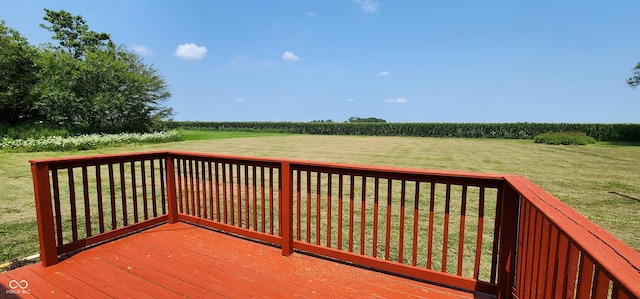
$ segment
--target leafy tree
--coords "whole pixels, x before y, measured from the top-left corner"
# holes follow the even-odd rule
[[[90,31],[81,16],[74,16],[64,11],[56,12],[45,9],[46,15],[44,19],[51,22],[50,26],[40,25],[56,34],[52,37],[60,42],[58,47],[50,45],[44,48],[37,62],[41,69],[37,76],[38,82],[34,89],[38,99],[35,106],[44,116],[44,121],[50,125],[63,127],[76,132],[130,132],[151,131],[159,128],[162,120],[172,115],[172,110],[162,105],[171,95],[163,78],[156,69],[145,64],[138,55],[122,46],[118,47],[112,42],[108,34]]]
[[[633,70],[633,76],[627,79],[627,84],[633,88],[634,88],[639,85],[640,85],[640,62],[638,62]]]
[[[5,26],[5,22],[0,19],[0,125],[6,125],[13,126],[33,120],[34,116],[34,111],[32,105],[33,98],[30,95],[30,91],[35,82],[35,75],[38,70],[34,62],[37,53],[36,49],[29,44],[26,39],[19,34],[16,30]]]
[[[68,12],[63,10],[57,11],[50,10],[45,8],[45,16],[43,19],[51,24],[50,27],[44,24],[40,24],[41,27],[54,33],[52,38],[58,41],[59,45],[53,47],[66,51],[74,58],[79,59],[83,57],[87,52],[94,51],[103,48],[112,43],[109,34],[90,31],[88,26],[82,16],[74,16]]]
[[[372,117],[366,118],[354,117],[350,117],[348,120],[348,122],[352,123],[356,122],[363,123],[386,123],[386,120],[378,118]]]

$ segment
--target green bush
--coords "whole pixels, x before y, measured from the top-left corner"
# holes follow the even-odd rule
[[[597,143],[595,139],[581,132],[550,132],[546,133],[537,135],[534,139],[535,143],[540,143],[556,145],[584,145]]]

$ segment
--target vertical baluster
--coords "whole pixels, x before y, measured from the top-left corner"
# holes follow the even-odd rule
[[[214,162],[215,164],[214,174],[215,178],[216,199],[216,221],[221,221],[220,206],[220,195],[219,168],[219,162]]]
[[[87,167],[85,164],[81,169],[82,174],[83,196],[84,201],[85,219],[85,226],[86,238],[92,235],[91,219],[90,204],[89,191],[88,172]]]
[[[442,256],[442,265],[441,272],[447,272],[447,267],[446,269],[448,252],[449,224],[450,203],[451,195],[451,184],[446,184],[445,204],[444,227],[443,239]]]
[[[199,185],[197,181],[199,177],[198,172],[198,163],[199,162],[195,161],[195,167],[193,159],[189,159],[189,178],[190,198],[190,202],[189,206],[191,211],[190,215],[195,216],[199,213],[199,198],[195,197],[200,195],[196,193],[196,188],[199,194]],[[194,177],[194,171],[196,175]],[[197,201],[197,207],[195,206]]]
[[[102,233],[105,231],[104,221],[103,200],[102,186],[101,169],[100,171],[101,165],[97,165],[95,166],[96,178],[96,188],[97,194],[98,212],[99,232]]]
[[[202,160],[204,161],[199,162],[201,163],[201,182],[202,196],[201,195],[202,204],[201,202],[202,208],[202,216],[204,219],[208,219],[209,215],[208,201],[209,195],[210,193],[207,192],[208,180],[206,175],[207,173],[208,165],[207,161]]]
[[[68,180],[70,196],[70,207],[72,226],[72,240],[74,241],[78,240],[77,216],[76,213],[76,203],[75,184],[74,180],[73,169],[69,167],[67,172],[68,176]]]
[[[193,183],[191,189],[192,194],[191,198],[191,202],[193,210],[192,209],[191,215],[195,216],[199,218],[202,216],[201,201],[202,203],[202,193],[200,190],[200,160],[190,160],[191,164],[191,170],[190,175],[192,176],[191,179]],[[194,178],[193,173],[196,173]]]
[[[175,177],[176,177],[177,189],[176,191],[177,195],[178,211],[179,213],[183,213],[184,209],[183,202],[184,202],[183,197],[183,179],[184,167],[182,167],[181,158],[177,158],[173,161],[175,162],[174,166],[175,172],[176,170]]]
[[[478,216],[477,230],[476,239],[476,247],[474,269],[474,278],[479,279],[480,272],[480,268],[482,252],[483,231],[484,221],[485,197],[485,187],[480,187],[479,193]]]
[[[412,255],[412,265],[415,266],[417,265],[417,258],[418,242],[419,220],[419,213],[420,191],[420,182],[416,180],[415,184],[414,207],[413,221],[414,221],[413,228],[413,232]]]
[[[108,166],[109,185],[110,191],[110,203],[111,211],[112,229],[116,229],[117,225],[117,221],[116,216],[117,212],[116,208],[115,189],[115,182],[114,175],[113,164],[109,163]]]
[[[589,257],[584,254],[580,254],[580,261],[578,273],[578,277],[576,294],[576,298],[589,298],[591,294],[592,280],[594,272],[594,264]]]
[[[63,245],[63,232],[61,216],[61,209],[59,184],[58,173],[58,169],[54,169],[50,171],[52,176],[53,195],[55,215],[56,234],[57,240],[57,245]]]
[[[222,162],[222,178],[223,202],[223,212],[224,224],[228,224],[227,202],[227,173],[226,169],[227,169],[226,163]]]
[[[260,188],[261,216],[261,232],[265,234],[266,228],[265,230],[266,218],[266,206],[265,195],[265,167],[261,167],[260,170]],[[299,226],[298,224],[298,228],[299,230]]]
[[[156,167],[155,160],[153,159],[151,160],[150,161],[150,169],[151,189],[151,193],[152,213],[153,217],[157,217],[158,216],[157,209],[157,198],[156,177]],[[159,162],[161,161],[160,159]],[[162,182],[162,177],[161,180]]]
[[[128,225],[128,218],[127,203],[126,188],[125,171],[125,167],[124,162],[119,162],[120,168],[120,177],[121,199],[122,209],[123,221],[123,225],[126,226]]]
[[[502,199],[503,195],[506,191],[502,188],[499,188],[497,193],[496,204],[496,214],[494,224],[494,232],[492,248],[492,259],[491,266],[490,283],[496,283],[497,275],[497,270],[499,250],[498,248],[499,244],[500,233],[502,215],[502,211],[501,207],[503,206]],[[524,199],[521,199],[521,203],[525,203]],[[523,221],[518,223],[524,223]]]
[[[214,164],[212,161],[208,161],[208,177],[209,199],[209,219],[212,220],[219,220],[215,218],[214,217],[214,184],[214,180],[218,181],[217,180],[217,174],[215,178],[213,176],[213,170]]]
[[[131,177],[132,187],[132,195],[133,207],[134,219],[134,223],[137,223],[139,218],[138,210],[137,191],[136,177],[135,168],[135,161],[131,161],[130,164]]]
[[[434,218],[435,212],[434,214],[435,202],[435,188],[436,184],[432,182],[430,185],[430,197],[429,216],[428,235],[427,258],[427,263],[426,265],[427,269],[433,269],[432,264],[433,249],[434,223]]]
[[[392,204],[392,180],[387,178],[387,200],[386,219],[385,252],[385,260],[390,260],[390,248],[391,230],[391,226]]]
[[[354,231],[353,233],[354,225],[354,176],[350,175],[349,199],[349,252],[353,252],[353,245]]]
[[[592,298],[607,298],[609,292],[610,280],[602,270],[597,266],[594,273],[594,283],[592,293]]]
[[[366,176],[362,176],[361,181],[362,179],[361,185],[362,183],[361,190],[361,209],[360,238],[360,254],[363,255],[365,254],[365,241],[366,219]]]
[[[558,266],[557,268],[558,246],[558,242],[559,234],[558,230],[555,225],[551,224],[550,229],[549,251],[547,257],[547,267],[545,288],[545,292],[543,296],[546,298],[552,298],[553,296],[552,292],[556,282],[558,275],[557,277]]]
[[[307,176],[306,179],[306,188],[307,194],[306,203],[307,207],[306,216],[306,242],[310,243],[311,233],[311,175],[310,171],[306,171]]]
[[[458,257],[457,274],[458,276],[462,276],[462,272],[464,253],[464,239],[466,214],[467,196],[467,185],[462,185],[462,197],[461,202],[460,221],[459,229],[458,250],[458,254],[457,252]]]
[[[258,232],[257,216],[258,205],[257,200],[257,173],[256,166],[252,166],[252,187],[253,211],[252,215],[253,219],[253,229]]]
[[[301,239],[301,230],[302,232],[301,222],[302,214],[301,216],[302,204],[302,196],[301,185],[302,177],[301,179],[302,174],[302,170],[297,170],[296,183],[296,198],[297,202],[296,207],[296,225],[297,229],[296,236],[296,240],[300,241]]]
[[[245,202],[245,229],[249,229],[250,225],[249,216],[250,216],[249,197],[250,199],[249,188],[249,179],[248,170],[249,166],[248,165],[244,165],[244,188],[245,194],[244,198]]]
[[[404,243],[405,227],[404,229],[405,223],[405,216],[406,194],[406,182],[404,179],[401,182],[400,209],[399,232],[400,233],[399,238],[398,258],[398,262],[402,264],[404,263]]]
[[[167,193],[165,190],[165,164],[169,162],[166,159],[162,160],[163,159],[159,160],[160,180],[160,186],[161,190],[160,191],[161,197],[162,213],[163,215],[167,214],[167,206],[166,197]],[[175,188],[175,186],[172,187]]]
[[[229,186],[230,192],[229,196],[230,216],[230,223],[231,225],[235,225],[235,213],[234,202],[235,198],[234,193],[234,186],[235,188],[234,181],[234,175],[233,170],[234,166],[233,164],[229,164]]]
[[[377,258],[377,250],[378,236],[379,214],[379,178],[377,175],[374,179],[374,200],[373,223],[372,257]]]
[[[316,218],[315,216],[316,220],[315,226],[316,230],[316,245],[320,245],[320,239],[321,231],[320,233],[321,223],[321,212],[320,214],[321,208],[321,181],[322,173],[318,171],[316,174]]]
[[[326,223],[327,231],[326,246],[330,248],[331,248],[331,224],[332,218],[331,220],[332,212],[332,174],[328,172],[327,193],[327,219]]]
[[[180,213],[184,213],[189,214],[190,209],[189,206],[189,200],[188,173],[187,162],[186,158],[181,158],[182,164],[182,185],[183,185],[180,191],[179,190],[179,194],[182,194],[181,204],[180,209],[181,207]]]
[[[542,213],[536,210],[535,223],[535,233],[533,236],[534,240],[533,245],[533,260],[532,258],[533,266],[533,270],[531,278],[531,290],[537,297],[540,292],[539,288],[543,285],[538,280],[541,270],[542,254],[542,242],[544,231],[544,221]]]
[[[237,226],[242,228],[243,224],[243,220],[242,207],[243,203],[242,198],[242,181],[243,181],[240,163],[236,164],[236,173],[237,177],[236,182],[237,200],[236,198],[237,208],[237,216],[238,222]],[[244,167],[244,165],[241,166]]]
[[[338,250],[341,250],[342,248],[343,215],[343,174],[339,172],[338,179],[338,229],[337,227],[338,233],[337,240],[338,246]]]
[[[567,271],[565,273],[566,276],[564,280],[565,282],[565,287],[563,288],[565,291],[564,298],[571,298],[575,295],[576,287],[576,280],[578,276],[578,265],[580,258],[580,251],[573,243],[569,242],[569,250],[566,262]]]
[[[551,243],[550,244],[551,234],[551,228],[550,223],[548,219],[541,215],[542,221],[542,227],[539,233],[540,244],[539,249],[539,253],[537,261],[538,265],[537,278],[537,289],[536,293],[540,296],[544,295],[547,283],[547,273],[549,270],[549,261],[548,261]]]
[[[270,211],[270,233],[274,235],[274,190],[273,186],[274,182],[273,179],[274,177],[273,172],[273,168],[269,168],[269,191]]]
[[[148,206],[148,196],[147,192],[146,175],[146,169],[145,165],[146,163],[145,159],[140,161],[141,165],[141,177],[142,191],[143,211],[143,216],[145,220],[149,219]]]

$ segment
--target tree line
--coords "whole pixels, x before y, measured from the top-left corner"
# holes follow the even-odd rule
[[[5,25],[5,21],[0,19],[0,126],[42,126],[65,129],[77,133],[149,132],[160,128],[162,122],[172,115],[172,109],[163,105],[171,96],[164,78],[157,69],[144,63],[139,55],[123,46],[115,44],[108,33],[92,31],[83,18],[62,10],[56,11],[45,9],[44,23],[39,26],[53,33],[53,42],[37,46],[31,44],[16,30]]]
[[[551,132],[582,132],[599,141],[628,142],[640,142],[640,124],[580,124],[558,123],[404,123],[382,122],[212,122],[190,121],[168,121],[165,126],[174,129],[183,129],[256,132],[275,132],[295,134],[328,135],[400,136],[423,137],[472,138],[517,139],[532,139],[539,134]]]

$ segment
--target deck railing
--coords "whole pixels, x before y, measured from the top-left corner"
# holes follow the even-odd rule
[[[640,254],[626,245],[521,176],[434,171],[336,164],[172,151],[31,160],[35,194],[42,263],[46,266],[55,264],[61,255],[160,223],[189,222],[273,244],[282,248],[284,256],[298,250],[408,277],[496,295],[501,298],[638,298],[640,294]]]

